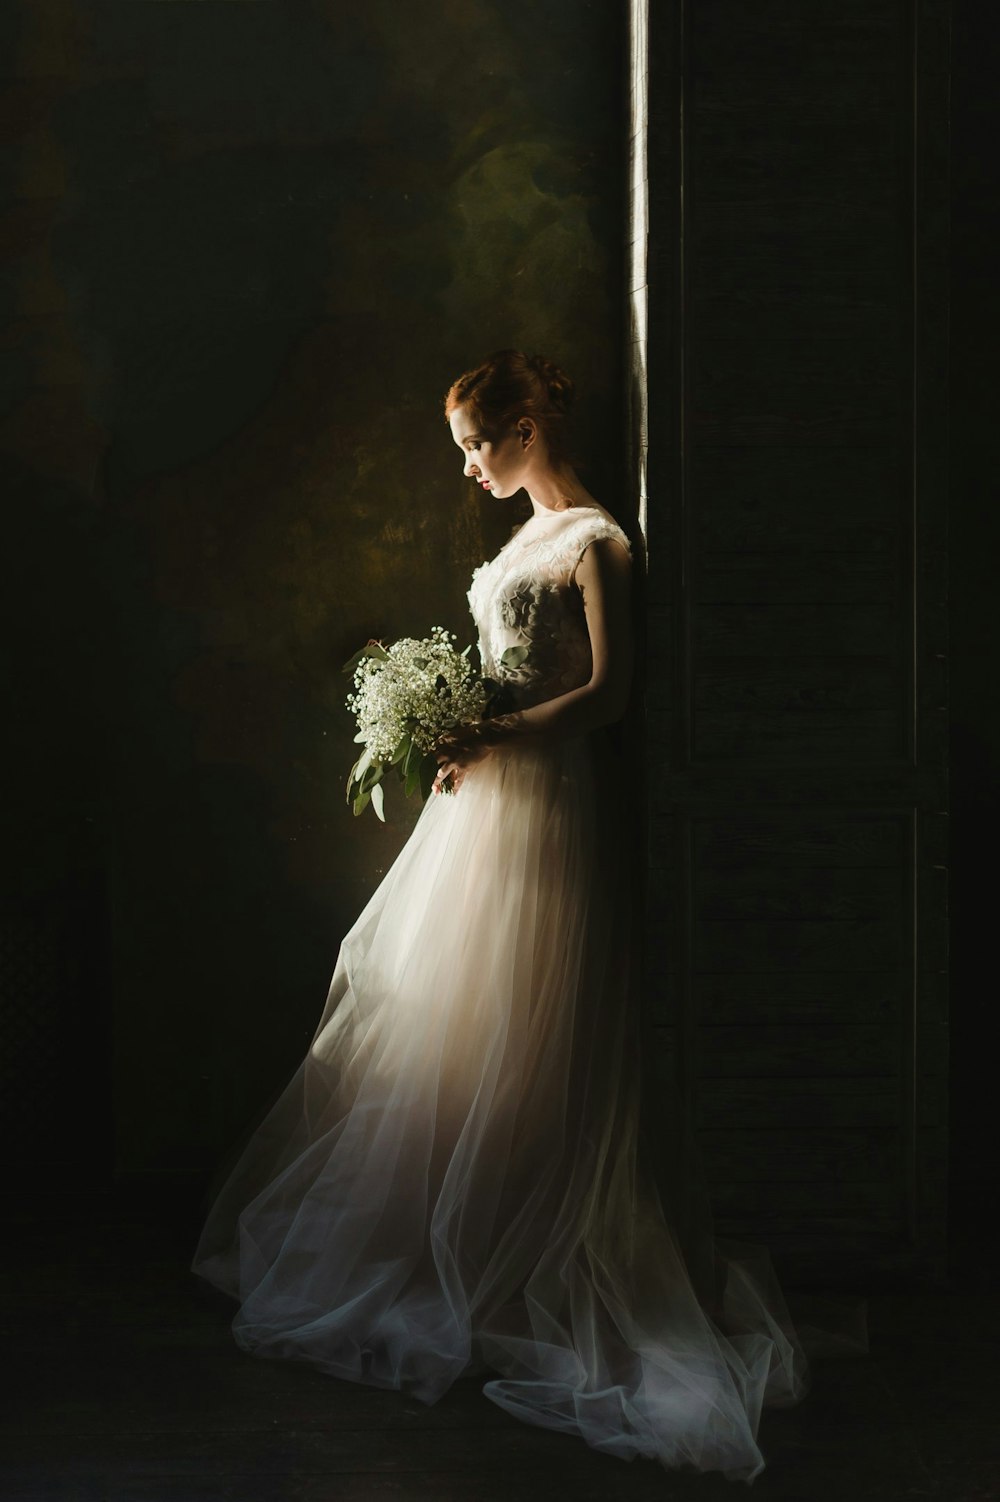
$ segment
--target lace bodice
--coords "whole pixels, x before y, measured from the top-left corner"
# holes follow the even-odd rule
[[[468,599],[479,634],[479,648],[484,673],[506,687],[516,708],[523,708],[558,695],[589,681],[593,662],[581,593],[574,580],[575,570],[588,545],[599,538],[612,537],[631,550],[627,535],[602,509],[574,508],[542,523],[540,530],[518,528],[497,555],[474,570]],[[505,664],[502,657],[511,646],[527,650],[517,665]]]

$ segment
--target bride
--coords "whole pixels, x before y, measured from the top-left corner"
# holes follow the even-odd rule
[[[445,414],[468,477],[504,503],[525,490],[532,514],[493,559],[475,570],[469,595],[485,673],[505,685],[510,709],[440,744],[438,776],[409,840],[341,944],[328,997],[306,1057],[242,1150],[208,1213],[191,1267],[240,1302],[232,1327],[240,1347],[259,1356],[307,1361],[339,1378],[406,1390],[432,1404],[463,1374],[482,1374],[486,1396],[523,1421],[576,1434],[597,1450],[751,1480],[765,1465],[756,1438],[762,1404],[795,1402],[807,1390],[808,1362],[774,1280],[715,1250],[716,1287],[698,1287],[669,1202],[646,1165],[639,1122],[639,1029],[628,965],[631,896],[610,729],[626,710],[632,664],[629,539],[585,487],[569,462],[566,431],[573,386],[551,361],[504,349],[458,379],[445,396]]]

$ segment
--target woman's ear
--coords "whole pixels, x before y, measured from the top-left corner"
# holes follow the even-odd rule
[[[536,433],[536,425],[532,419],[527,417],[524,417],[519,420],[517,425],[519,438],[523,449],[527,449],[530,445],[534,438]]]

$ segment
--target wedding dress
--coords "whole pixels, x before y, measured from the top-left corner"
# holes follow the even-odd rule
[[[408,841],[341,945],[327,1001],[305,1059],[245,1146],[211,1206],[191,1267],[240,1301],[232,1327],[240,1347],[259,1356],[304,1360],[340,1378],[402,1389],[431,1404],[462,1374],[482,1373],[487,1397],[524,1421],[576,1434],[600,1451],[751,1480],[764,1466],[756,1435],[763,1404],[796,1402],[810,1380],[807,1356],[767,1264],[715,1257],[721,1285],[710,1297],[699,1292],[641,1148],[637,1085],[638,1029],[628,970],[629,881],[613,774],[604,734],[502,747],[469,769],[457,795],[429,798]],[[590,644],[575,569],[591,541],[628,538],[603,509],[587,506],[537,521],[475,571],[469,593],[485,673],[507,684],[516,705],[532,705],[588,681]],[[506,647],[529,649],[518,667],[500,663]]]

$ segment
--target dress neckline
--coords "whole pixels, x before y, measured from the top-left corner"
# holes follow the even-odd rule
[[[551,514],[560,518],[571,517],[576,520],[588,515],[604,516],[604,512],[597,506],[588,505],[569,507]],[[536,541],[544,541],[556,534],[560,529],[547,526],[542,530],[533,532],[527,540],[521,540],[518,547],[525,550]],[[535,513],[517,527],[500,551],[504,552],[515,544],[531,521],[536,519]]]

